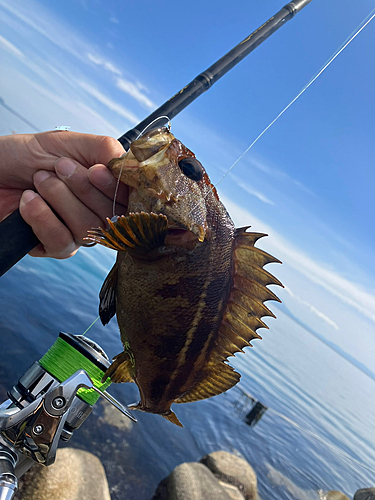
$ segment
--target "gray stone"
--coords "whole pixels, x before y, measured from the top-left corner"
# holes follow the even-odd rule
[[[336,490],[331,490],[327,492],[325,496],[325,500],[350,500],[348,496],[341,492]]]
[[[369,488],[366,488],[358,490],[355,494],[353,498],[353,500],[375,500],[375,488],[373,487]]]
[[[184,463],[176,467],[169,476],[160,483],[152,500],[233,500],[231,498],[217,480],[211,471],[202,464],[193,462],[191,463]]]
[[[248,462],[244,459],[225,451],[217,451],[205,456],[200,461],[211,470],[220,481],[225,482],[237,487],[246,500],[257,500],[257,480],[255,472]]]
[[[20,480],[20,487],[13,500],[110,500],[110,495],[105,472],[100,460],[95,456],[85,451],[71,448],[58,449],[55,463],[48,467],[37,465],[33,466]]]
[[[245,500],[244,496],[241,494],[237,487],[234,486],[230,484],[220,481],[219,482],[219,483],[227,493],[232,500]]]
[[[99,422],[102,423],[108,424],[115,427],[120,430],[129,431],[131,430],[134,424],[129,418],[124,415],[112,405],[103,399],[102,398],[101,402],[103,409],[103,415],[99,418]]]

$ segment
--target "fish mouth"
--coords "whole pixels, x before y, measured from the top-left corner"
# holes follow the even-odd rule
[[[198,234],[197,234],[191,230],[178,227],[174,226],[168,226],[168,233],[165,239],[165,246],[176,246],[187,249],[192,250],[196,247],[198,243],[204,241],[204,230],[199,225]]]

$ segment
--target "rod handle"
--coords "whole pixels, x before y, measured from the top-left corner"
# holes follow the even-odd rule
[[[20,214],[19,209],[17,209],[0,223],[0,277],[4,274],[14,265],[36,246],[39,244],[39,241],[29,225],[23,219]]]

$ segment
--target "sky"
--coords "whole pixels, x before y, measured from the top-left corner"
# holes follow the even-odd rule
[[[290,314],[374,372],[375,340],[375,278],[373,217],[375,212],[373,150],[375,103],[373,88],[375,77],[375,19],[358,36],[300,98],[285,113],[218,185],[219,193],[237,226],[251,225],[253,229],[270,234],[258,244],[284,262],[282,266],[272,264],[267,268],[285,284],[285,289],[277,292]],[[183,3],[139,1],[135,3],[106,0],[50,2],[43,0],[0,0],[0,96],[6,106],[0,106],[0,134],[27,133],[68,125],[72,130],[118,137],[131,128],[283,7],[285,0],[249,1],[240,0],[232,6],[221,0]],[[202,162],[215,184],[261,132],[299,92],[375,7],[374,0],[313,0],[310,4],[172,121],[172,131]],[[25,118],[25,122],[11,112],[9,108]]]

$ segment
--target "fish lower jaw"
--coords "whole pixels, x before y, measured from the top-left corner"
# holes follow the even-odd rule
[[[168,227],[168,233],[165,239],[165,246],[177,246],[183,248],[190,249],[194,249],[200,240],[199,237],[190,230],[182,228],[176,226]]]

